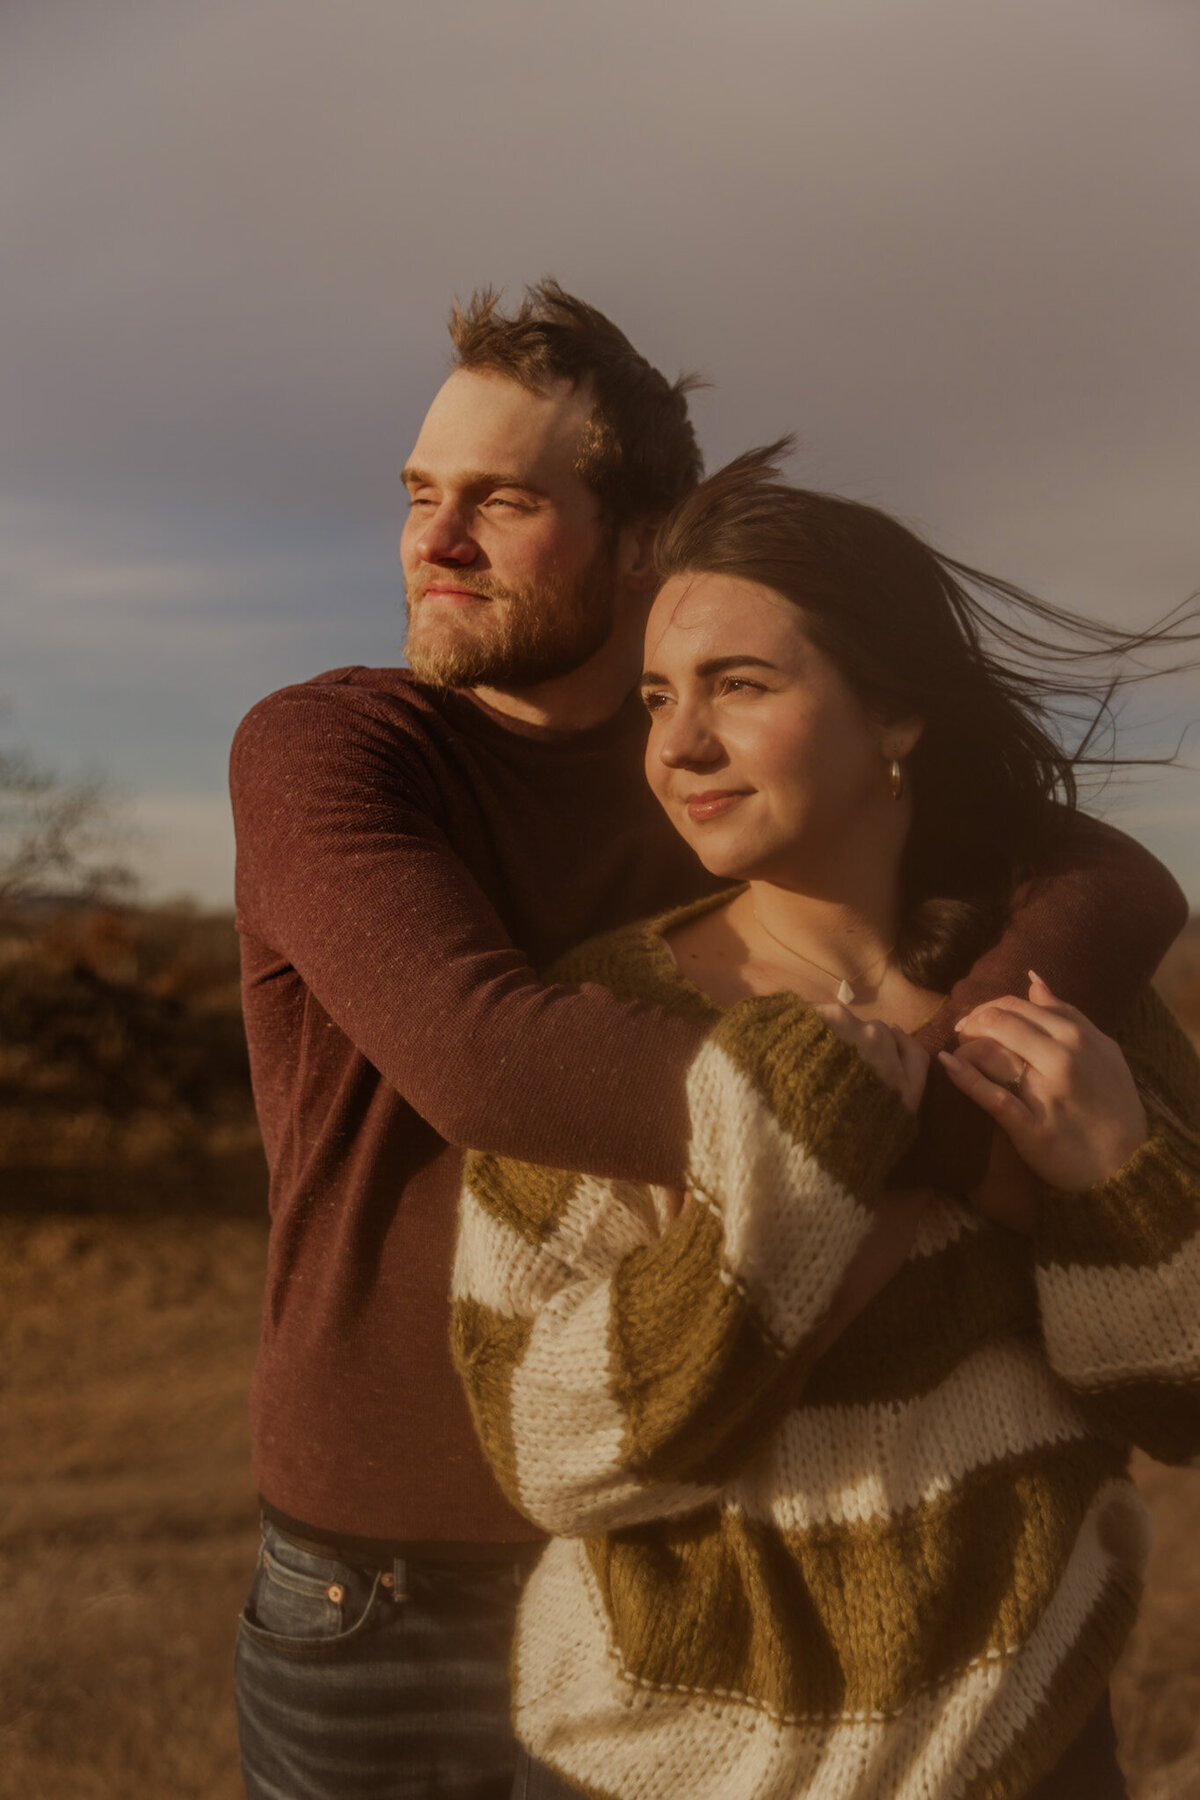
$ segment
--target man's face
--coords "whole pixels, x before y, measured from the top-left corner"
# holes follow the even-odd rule
[[[574,471],[591,397],[563,382],[539,395],[500,375],[460,370],[451,375],[432,402],[403,476],[411,506],[400,544],[407,591],[407,659],[418,678],[442,686],[531,687],[573,671],[597,652],[613,630],[616,581],[613,534],[605,529],[596,496]]]

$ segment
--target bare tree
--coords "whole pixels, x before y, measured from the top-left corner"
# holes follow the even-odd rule
[[[137,883],[132,871],[119,855],[128,834],[120,825],[109,785],[97,778],[69,780],[41,766],[21,751],[0,748],[0,906],[11,906],[49,895],[105,902],[131,897]]]

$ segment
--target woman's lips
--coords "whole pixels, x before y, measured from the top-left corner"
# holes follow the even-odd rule
[[[749,790],[709,790],[695,793],[687,797],[685,805],[689,817],[697,823],[717,818],[730,810],[748,795]]]

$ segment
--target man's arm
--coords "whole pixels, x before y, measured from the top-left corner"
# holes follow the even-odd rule
[[[593,987],[542,984],[438,826],[416,743],[406,744],[392,719],[377,717],[368,694],[347,695],[318,684],[284,691],[254,708],[235,739],[230,775],[238,835],[238,903],[241,922],[293,965],[331,1019],[446,1141],[540,1164],[676,1187],[683,1185],[689,1138],[684,1084],[706,1026]],[[1011,991],[1031,962],[1061,995],[1088,1012],[1104,994],[1131,999],[1178,929],[1177,888],[1160,864],[1122,835],[1083,820],[1057,868],[1025,896],[1004,939],[957,989],[928,1036],[947,1042],[954,1022],[982,999]],[[971,1167],[986,1160],[989,1125],[934,1069],[922,1114],[922,1142],[935,1145],[956,1186],[972,1185]],[[910,1186],[945,1178],[929,1156],[904,1177]]]
[[[705,1026],[650,1005],[619,1000],[603,988],[545,984],[511,940],[490,902],[436,823],[437,797],[423,766],[420,738],[404,739],[392,717],[379,717],[369,696],[315,684],[275,694],[254,709],[239,729],[231,759],[231,790],[238,834],[238,921],[291,963],[331,1019],[416,1111],[447,1141],[550,1166],[679,1185],[687,1155],[686,1072],[702,1042]]]
[[[985,1179],[993,1127],[985,1114],[951,1084],[935,1057],[938,1050],[954,1048],[956,1023],[984,1002],[1007,994],[1026,995],[1030,969],[1042,976],[1057,996],[1080,1009],[1103,1030],[1111,1032],[1144,989],[1189,916],[1186,898],[1168,870],[1137,842],[1104,823],[1078,814],[1046,871],[1018,892],[1003,936],[955,987],[933,1021],[916,1035],[933,1058],[921,1112],[919,1143],[895,1175],[904,1185],[933,1185],[964,1193]]]

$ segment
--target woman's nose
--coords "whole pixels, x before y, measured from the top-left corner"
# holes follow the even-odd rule
[[[478,554],[478,546],[468,531],[466,516],[461,508],[446,504],[437,507],[424,518],[414,539],[414,548],[421,561],[432,563],[451,563],[462,566],[472,562]]]
[[[719,740],[702,716],[696,711],[680,709],[675,711],[669,722],[664,722],[658,733],[658,755],[666,767],[706,767],[719,760],[723,753]]]

